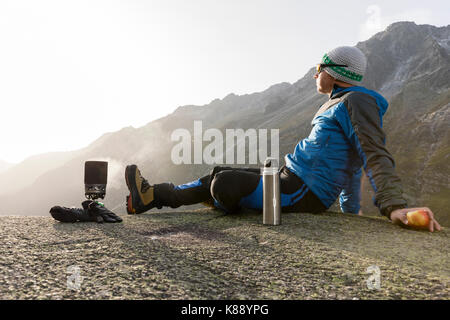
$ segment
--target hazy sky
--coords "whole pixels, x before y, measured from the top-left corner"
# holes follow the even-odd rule
[[[405,20],[442,26],[449,24],[450,1],[377,1],[205,0],[89,1],[0,0],[0,159],[16,163],[33,154],[78,149],[86,146],[104,133],[118,130],[129,125],[138,127],[173,111],[176,107],[187,104],[204,105],[216,98],[224,98],[228,93],[243,94],[257,92],[279,82],[295,82],[304,75],[311,66],[319,61],[324,52],[340,45],[355,45],[358,41],[365,40],[391,23]]]

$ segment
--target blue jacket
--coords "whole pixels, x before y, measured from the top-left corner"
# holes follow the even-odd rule
[[[385,135],[382,129],[382,119],[388,107],[386,99],[376,92],[359,86],[347,88],[335,87],[328,102],[321,106],[312,121],[312,130],[309,136],[298,143],[293,153],[285,156],[286,166],[302,179],[305,183],[328,209],[339,196],[341,210],[345,212],[358,213],[360,206],[360,180],[363,168],[375,192],[374,204],[383,212],[389,206],[406,206],[406,202],[402,196],[402,189],[400,180],[394,170],[395,166],[394,159],[385,147]]]

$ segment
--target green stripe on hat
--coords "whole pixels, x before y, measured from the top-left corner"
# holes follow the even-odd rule
[[[330,68],[337,73],[346,78],[357,81],[362,81],[363,75],[356,73],[346,69],[345,67],[338,67],[334,66],[336,67],[327,67]],[[337,64],[329,58],[327,54],[324,54],[322,61],[325,64]]]

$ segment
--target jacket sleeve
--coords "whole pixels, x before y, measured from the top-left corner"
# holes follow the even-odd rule
[[[374,203],[379,209],[382,214],[386,212],[386,208],[393,206],[406,206],[406,202],[402,195],[403,192],[400,179],[395,172],[395,163],[392,156],[385,147],[385,134],[382,128],[382,115],[375,99],[371,95],[354,91],[347,99],[340,103],[339,110],[339,114],[337,118],[343,130],[358,154],[365,172],[375,192],[375,196]]]
[[[347,185],[340,194],[339,199],[340,207],[342,212],[349,213],[353,213],[357,214],[360,210],[361,192],[360,188],[361,186],[361,182],[360,184],[362,171],[360,168],[358,171],[352,174],[352,176]]]

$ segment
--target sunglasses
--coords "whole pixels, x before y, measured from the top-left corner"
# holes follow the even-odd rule
[[[317,63],[316,70],[317,74],[320,74],[323,70],[324,68],[329,67],[348,67],[347,65],[341,64],[327,64],[319,63],[318,65]]]

